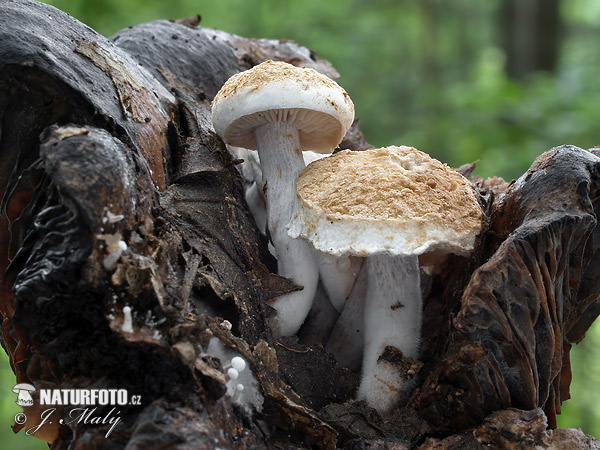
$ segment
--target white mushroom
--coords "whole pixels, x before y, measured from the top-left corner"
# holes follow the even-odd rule
[[[232,401],[249,409],[254,409],[261,411],[264,400],[257,380],[252,371],[252,367],[247,367],[247,363],[237,352],[226,347],[218,338],[213,336],[209,341],[206,351],[203,355],[209,355],[219,359],[227,376],[226,388],[227,388],[226,394]],[[237,378],[235,376],[237,371]]]
[[[396,405],[403,392],[409,388],[406,375],[392,362],[380,358],[387,347],[394,347],[405,357],[416,359],[419,355],[422,303],[420,285],[419,256],[426,253],[467,255],[474,247],[475,239],[481,228],[482,213],[471,185],[462,175],[424,153],[409,147],[389,147],[360,152],[344,151],[310,164],[299,176],[297,182],[299,212],[289,227],[290,237],[305,237],[319,250],[336,256],[351,255],[366,257],[367,283],[364,323],[364,346],[361,382],[357,396],[381,412],[386,412]]]
[[[278,258],[278,274],[289,278],[304,289],[276,298],[271,305],[277,310],[279,334],[292,335],[299,329],[310,309],[318,281],[318,266],[311,246],[306,241],[290,239],[285,228],[296,211],[295,196],[295,181],[298,174],[304,167],[302,148],[329,153],[339,144],[352,123],[354,116],[354,107],[347,93],[331,79],[311,69],[295,67],[287,63],[268,61],[236,75],[228,80],[214,98],[212,108],[212,119],[215,130],[227,144],[257,150],[260,158],[267,206],[267,227]]]
[[[114,270],[118,261],[122,255],[124,251],[126,251],[128,247],[125,241],[121,240],[121,236],[120,232],[115,234],[105,234],[97,235],[98,239],[101,239],[105,241],[107,250],[109,253],[103,260],[103,265],[105,269],[110,271]]]
[[[244,359],[242,357],[236,356],[231,359],[231,364],[233,368],[239,372],[240,372],[244,371],[246,367],[246,363]]]
[[[133,333],[134,331],[133,327],[132,312],[132,308],[129,306],[125,306],[122,308],[123,316],[123,322],[120,330],[126,333]]]
[[[318,252],[319,270],[320,278],[328,298],[337,312],[341,312],[346,301],[352,290],[359,271],[362,266],[362,258],[350,256],[335,257],[326,253]],[[266,228],[266,207],[262,189],[263,181],[258,152],[230,146],[230,151],[235,157],[245,160],[242,164],[242,174],[246,183],[245,198],[259,231],[265,234]],[[328,155],[305,149],[302,153],[305,166]],[[278,257],[274,249],[270,246],[273,256]]]

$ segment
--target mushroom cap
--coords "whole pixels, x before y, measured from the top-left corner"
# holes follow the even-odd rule
[[[236,356],[231,359],[231,366],[239,372],[243,372],[246,367],[246,363],[244,359],[240,357]]]
[[[33,385],[26,383],[22,383],[15,385],[12,389],[12,390],[14,393],[18,393],[19,391],[24,390],[31,392],[35,391],[35,387]]]
[[[232,76],[222,87],[213,100],[212,105],[212,119],[215,130],[227,144],[256,150],[254,130],[258,127],[267,123],[284,121],[295,125],[299,132],[301,150],[311,149],[323,153],[330,153],[341,141],[354,120],[354,105],[345,90],[328,77],[310,68],[300,68],[284,62],[278,62],[269,60],[250,69]]]
[[[466,255],[474,248],[475,239],[481,230],[482,211],[473,188],[467,179],[446,165],[413,148],[392,146],[386,148],[357,151],[345,150],[309,164],[299,175],[297,181],[298,211],[289,223],[288,234],[295,238],[299,236],[309,240],[317,250],[337,256],[348,254],[362,256],[383,253],[401,256],[413,256],[434,252],[439,255],[450,253]]]

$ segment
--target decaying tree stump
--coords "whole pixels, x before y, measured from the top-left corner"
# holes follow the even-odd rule
[[[226,448],[345,448],[349,449],[542,448],[598,448],[598,442],[576,430],[553,430],[561,402],[569,397],[569,344],[580,341],[599,312],[600,282],[600,159],[597,152],[564,145],[542,154],[522,178],[509,184],[497,179],[473,179],[486,215],[486,225],[472,259],[455,257],[431,281],[424,312],[423,365],[417,375],[417,388],[403,407],[384,417],[353,399],[359,376],[338,364],[306,324],[297,337],[274,339],[268,326],[273,314],[268,300],[297,288],[288,280],[276,275],[276,264],[244,201],[243,182],[235,161],[211,127],[210,100],[229,76],[271,58],[312,67],[335,78],[335,69],[305,48],[289,41],[251,40],[200,26],[192,19],[180,22],[159,21],[124,29],[109,40],[51,6],[28,0],[14,0],[0,4],[0,199],[0,251],[2,338],[18,382],[33,383],[37,389],[125,389],[141,398],[142,405],[124,405],[117,412],[119,425],[72,422],[67,426],[45,424],[34,434],[52,442],[52,448]],[[207,350],[217,337],[224,352],[242,355],[254,377],[255,402],[241,403],[227,394],[222,362]],[[369,147],[355,125],[341,146],[359,150]],[[12,428],[25,432],[40,422],[40,408],[24,408],[29,420]],[[125,305],[133,310],[133,332],[123,331]],[[68,404],[54,413],[69,418]],[[106,415],[110,407],[97,409],[96,415]]]

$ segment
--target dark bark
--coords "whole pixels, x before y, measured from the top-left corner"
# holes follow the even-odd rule
[[[123,407],[119,412],[122,421],[107,439],[108,425],[82,424],[55,428],[44,425],[42,437],[54,441],[53,447],[152,448],[441,448],[483,448],[550,446],[557,439],[588,439],[573,430],[546,431],[546,416],[551,429],[562,400],[568,398],[570,343],[579,341],[600,311],[600,236],[596,222],[600,208],[600,159],[592,152],[566,146],[542,154],[524,176],[509,185],[499,180],[473,180],[486,213],[486,226],[473,258],[453,258],[431,281],[425,309],[423,366],[417,374],[417,388],[403,406],[384,417],[353,399],[358,375],[341,366],[323,348],[311,318],[297,337],[273,339],[269,325],[272,315],[268,300],[298,287],[274,273],[276,264],[244,201],[242,180],[233,159],[210,125],[210,101],[226,78],[269,58],[308,65],[335,77],[335,69],[305,48],[288,41],[252,40],[196,26],[193,19],[182,22],[159,21],[126,29],[107,40],[55,8],[27,0],[19,0],[1,5],[0,11],[0,113],[3,121],[0,142],[0,270],[3,274],[0,302],[3,342],[18,382],[30,382],[39,388],[122,388],[142,397],[143,404]],[[227,395],[222,361],[207,352],[212,337],[245,358],[264,400],[260,411],[237,404]],[[355,125],[340,147],[362,149],[369,147]],[[102,265],[121,239],[129,245],[113,269]],[[122,332],[124,305],[133,307],[134,333]],[[32,427],[39,409],[26,408]],[[56,414],[69,414],[68,406]]]

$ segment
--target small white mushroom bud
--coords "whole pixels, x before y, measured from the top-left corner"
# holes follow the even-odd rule
[[[124,251],[128,248],[126,243],[124,241],[120,240],[117,245],[115,250],[113,251],[107,256],[103,260],[103,265],[106,270],[113,270],[115,267],[117,262],[121,256]]]
[[[121,331],[128,333],[132,333],[134,332],[133,328],[132,317],[132,310],[130,306],[126,306],[122,309],[124,317],[123,319],[123,323],[121,327]]]
[[[228,331],[231,331],[232,327],[232,323],[231,322],[227,320],[222,320],[224,321],[220,323],[220,327]]]
[[[239,372],[243,372],[246,367],[246,363],[244,359],[236,356],[237,357],[232,358],[231,362],[231,366]]]

